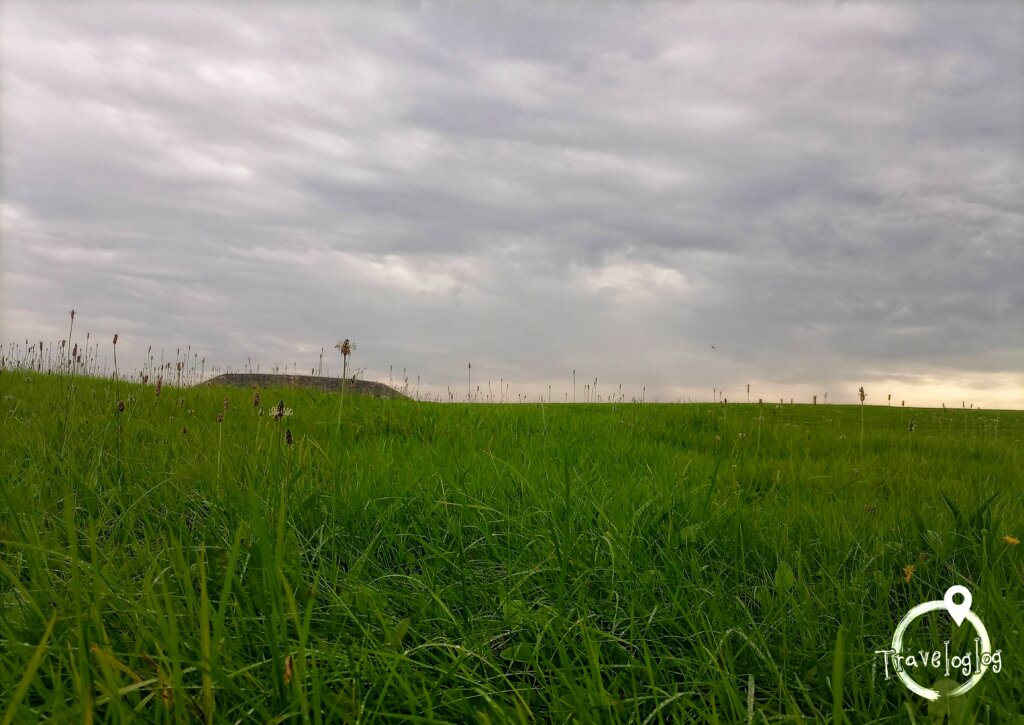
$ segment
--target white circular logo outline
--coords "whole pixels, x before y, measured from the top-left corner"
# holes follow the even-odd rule
[[[986,654],[991,660],[991,644],[987,630],[978,616],[969,609],[972,600],[969,590],[965,587],[958,585],[948,588],[943,600],[932,600],[916,606],[909,611],[900,622],[894,634],[891,647],[895,654],[902,654],[903,637],[910,624],[921,615],[934,611],[943,610],[947,611],[959,627],[964,620],[969,621],[979,636],[981,648],[981,668],[969,680],[946,694],[947,697],[955,697],[963,695],[975,686],[987,671],[989,666],[986,662]],[[908,689],[929,700],[938,700],[943,694],[933,689],[924,687],[912,679],[904,668],[898,668],[896,674]],[[958,593],[964,596],[963,602],[957,606],[952,600],[953,596]]]

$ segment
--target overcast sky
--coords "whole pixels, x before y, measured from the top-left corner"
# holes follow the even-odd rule
[[[77,309],[76,328],[105,340],[119,332],[118,362],[141,366],[147,348],[191,347],[211,365],[316,368],[321,349],[349,336],[358,346],[352,362],[370,379],[420,375],[422,391],[465,393],[468,361],[475,386],[505,380],[512,394],[571,396],[573,368],[580,387],[598,377],[598,392],[710,400],[715,387],[733,400],[790,398],[853,401],[861,384],[875,404],[889,393],[910,403],[1024,407],[1024,4],[514,3],[265,4],[239,3],[6,3],[0,4],[0,212],[0,341],[55,340],[66,334],[68,309]],[[337,371],[336,352],[323,363]]]

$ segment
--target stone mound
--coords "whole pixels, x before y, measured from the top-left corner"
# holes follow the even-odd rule
[[[340,392],[342,382],[340,378],[303,375],[293,375],[250,373],[226,373],[206,381],[202,385],[253,388],[290,387],[317,390],[327,392]],[[371,381],[346,379],[344,392],[380,398],[407,398],[403,394],[388,385]]]

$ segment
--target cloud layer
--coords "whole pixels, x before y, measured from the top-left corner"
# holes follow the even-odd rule
[[[424,391],[464,393],[467,361],[477,382],[505,380],[516,394],[566,396],[574,368],[581,384],[599,378],[599,390],[666,399],[711,397],[714,387],[735,399],[797,397],[830,391],[829,401],[852,400],[858,386],[919,404],[974,402],[990,407],[1024,407],[1024,6],[1017,4],[646,4],[434,3],[387,5],[5,3],[0,11],[2,226],[0,340],[57,339],[73,306],[94,334],[120,332],[127,358],[190,344],[213,364],[318,367],[319,350],[346,336],[360,344],[354,361],[370,379],[420,375]]]

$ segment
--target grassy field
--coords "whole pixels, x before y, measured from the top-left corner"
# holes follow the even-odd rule
[[[1024,690],[1024,550],[1024,483],[1021,472],[1024,413],[821,405],[525,405],[435,404],[346,396],[339,424],[338,396],[297,390],[261,390],[263,416],[247,391],[143,386],[6,370],[0,378],[0,722],[686,722],[940,722],[949,706],[955,721],[1020,722]],[[951,584],[966,584],[1003,662],[964,697],[931,704],[885,677],[880,655],[907,609],[942,595]],[[916,634],[921,642],[940,642],[949,634],[936,618]],[[281,398],[293,414],[270,416]]]

